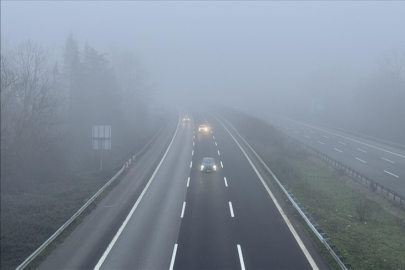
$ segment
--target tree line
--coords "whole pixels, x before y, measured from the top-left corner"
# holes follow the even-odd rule
[[[22,192],[38,188],[50,181],[56,181],[63,175],[84,171],[97,170],[99,165],[99,153],[91,148],[92,125],[112,125],[112,151],[105,151],[105,168],[112,168],[122,163],[124,159],[128,158],[152,129],[150,102],[153,95],[153,88],[149,81],[147,72],[135,55],[131,52],[116,51],[108,55],[97,51],[87,43],[81,49],[73,33],[69,33],[64,44],[61,65],[57,62],[50,64],[50,59],[46,50],[31,40],[26,40],[16,45],[10,50],[1,52],[1,178],[2,192]]]

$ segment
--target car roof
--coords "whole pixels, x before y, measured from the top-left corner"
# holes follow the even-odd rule
[[[207,125],[200,125],[200,127],[205,127]]]
[[[204,159],[203,157],[203,162],[214,162],[214,158],[209,157],[205,157]]]

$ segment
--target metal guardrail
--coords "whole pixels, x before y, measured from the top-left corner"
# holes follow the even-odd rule
[[[353,269],[351,265],[343,255],[339,251],[336,246],[332,243],[330,239],[327,235],[310,215],[305,208],[301,206],[297,199],[288,188],[287,186],[281,184],[281,183],[275,175],[267,165],[239,133],[235,127],[228,121],[223,117],[217,114],[221,118],[232,128],[239,137],[256,157],[271,175],[280,187],[292,204],[314,233],[318,238],[324,245],[340,266],[341,268],[346,270]]]
[[[125,170],[126,166],[127,165],[123,165],[123,167],[96,193],[65,223],[50,237],[36,250],[22,263],[15,270],[21,270],[25,268],[31,262],[54,240],[82,213],[109,185]],[[133,158],[134,159],[140,155],[149,147],[151,143],[155,141],[157,137],[161,132],[166,125],[168,121],[168,119],[165,123],[154,136],[141,150],[137,152]]]
[[[405,208],[405,196],[402,195],[367,177],[358,172],[350,167],[345,165],[326,155],[298,141],[292,138],[287,135],[287,138],[291,141],[297,144],[308,151],[324,161],[337,168],[342,170],[351,177],[356,180],[358,180],[363,183],[370,186],[374,191],[380,193],[390,199],[397,203],[401,206]]]

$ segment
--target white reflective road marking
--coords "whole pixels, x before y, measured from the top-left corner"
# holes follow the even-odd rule
[[[241,248],[241,247],[238,243],[237,247],[240,261],[241,267],[242,270],[245,270],[245,267],[242,253]]]
[[[263,178],[260,174],[256,167],[251,160],[245,151],[238,142],[228,129],[218,118],[214,116],[221,124],[236,143],[243,153],[259,178],[266,190],[276,206],[279,212],[282,216],[287,225],[298,244],[303,252],[308,261],[313,269],[319,269],[319,268],[306,248],[304,244],[297,233],[286,215],[279,204]],[[269,169],[269,171],[275,179],[276,177]],[[254,150],[248,145],[246,141],[245,142],[252,151]],[[244,140],[243,138],[240,139]]]
[[[213,136],[214,141],[215,140],[215,136]]]
[[[385,170],[384,171],[384,172],[393,176],[397,178],[398,178],[400,177],[396,175]]]
[[[344,145],[346,145],[346,143],[339,141],[337,142]]]
[[[231,215],[231,217],[234,217],[234,214],[232,204],[233,203],[229,202],[230,211]]]
[[[192,156],[194,154],[194,150],[192,150]]]
[[[171,261],[170,265],[169,270],[173,270],[173,268],[175,260],[177,250],[178,244],[176,244],[175,243],[174,248]]]
[[[306,135],[304,136],[309,139],[310,139],[310,137]]]
[[[315,134],[315,132],[311,130],[310,131],[310,132]]]
[[[367,162],[363,160],[356,157],[354,158],[364,163],[368,163]]]
[[[189,185],[190,177],[188,177],[187,183],[187,187],[189,187]]]
[[[319,141],[317,142],[321,144],[324,145],[324,143]]]
[[[357,148],[357,150],[361,151],[362,152],[367,153],[367,151]]]
[[[323,137],[329,139],[329,137],[324,135],[323,136]]]
[[[215,142],[216,147],[217,146],[217,142]]]
[[[359,143],[376,149],[392,154],[400,157],[405,158],[405,156],[403,155],[380,148],[366,143],[353,139],[350,138],[345,136],[334,133],[326,130],[314,127],[306,124],[301,123],[300,124],[319,130],[324,132],[338,136],[342,138],[343,138]],[[291,119],[290,121],[297,123],[300,123]]]
[[[295,133],[300,133],[298,132],[294,130]]]
[[[193,142],[193,147],[195,144],[195,142]]]
[[[193,136],[193,139],[195,139],[195,136]]]
[[[179,120],[177,128],[173,137],[167,149],[155,170],[147,184],[140,195],[132,208],[124,221],[112,240],[96,265],[94,269],[97,270],[101,267],[106,258],[118,239],[120,235],[126,226],[136,209],[154,178],[168,153],[175,138],[177,134],[180,124],[180,120]]]
[[[225,176],[224,178],[225,186],[228,187],[227,181]]]
[[[221,163],[221,168],[223,168],[223,164],[221,160],[220,165]]]
[[[382,158],[382,159],[392,163],[396,163],[395,162],[385,158]]]
[[[192,162],[191,160],[190,167],[191,169],[192,167]]]
[[[341,153],[342,153],[344,152],[336,148],[333,149]]]
[[[181,214],[181,218],[183,218],[186,204],[186,201],[185,203],[184,201],[182,210]]]
[[[218,155],[220,155],[219,149],[218,151]]]

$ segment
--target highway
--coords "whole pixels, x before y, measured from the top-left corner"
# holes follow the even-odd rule
[[[355,134],[333,129],[315,124],[267,114],[261,114],[255,113],[255,116],[263,119],[278,128],[287,135],[340,162],[354,169],[360,173],[402,195],[405,196],[405,150],[400,148],[387,145]]]
[[[181,110],[179,114],[173,116],[157,142],[135,164],[126,177],[101,201],[97,207],[76,229],[41,265],[39,269],[242,269],[323,269],[328,268],[315,250],[307,234],[300,230],[297,220],[290,220],[290,215],[282,210],[276,199],[271,197],[265,186],[264,178],[268,180],[249,160],[221,122],[209,113],[197,111],[188,112]],[[217,171],[212,173],[201,173],[200,166],[203,157],[213,157],[217,165]],[[208,124],[210,128],[209,132],[198,132],[198,126],[202,124]],[[182,122],[181,118],[186,114],[191,117],[191,122]]]

